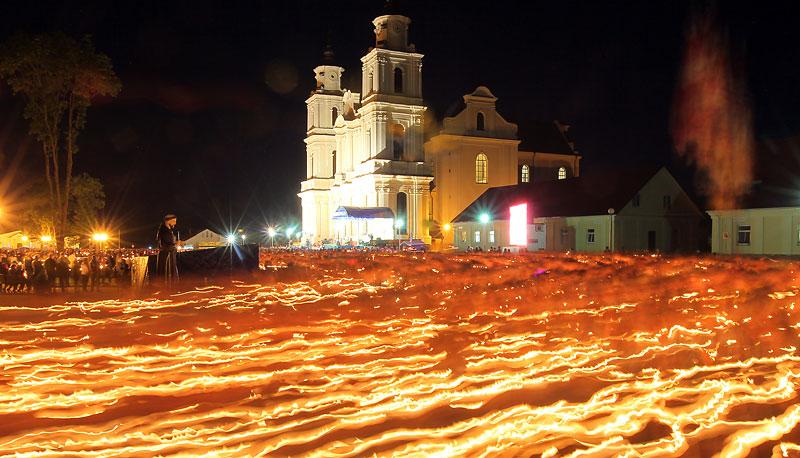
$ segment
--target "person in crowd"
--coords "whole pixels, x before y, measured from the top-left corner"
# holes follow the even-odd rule
[[[0,260],[0,292],[7,292],[8,283],[9,267],[6,257]]]
[[[87,287],[89,282],[90,271],[89,262],[85,259],[79,260],[79,266],[78,271],[79,273],[80,283],[83,291],[88,291]]]
[[[104,273],[106,278],[106,282],[111,285],[113,278],[116,264],[116,260],[115,256],[111,253],[107,253],[105,261],[105,266]]]
[[[76,286],[76,291],[81,279],[81,260],[73,255],[71,259],[70,269],[73,280],[74,285]]]
[[[54,292],[56,287],[57,267],[57,263],[55,259],[54,253],[50,252],[47,256],[47,258],[44,262],[44,267],[48,288],[49,292]]]
[[[69,277],[70,271],[68,258],[63,254],[59,258],[56,265],[56,275],[59,280],[59,285],[63,294],[66,290],[69,285]]]
[[[34,275],[34,271],[33,260],[31,256],[26,255],[23,259],[23,271],[24,285],[27,292],[32,292],[32,282]]]
[[[9,282],[7,291],[15,293],[20,292],[25,284],[24,272],[21,266],[16,261],[12,263],[9,273]]]
[[[97,255],[92,255],[89,260],[89,272],[91,283],[91,291],[98,291],[101,274],[100,264]]]
[[[33,276],[29,278],[29,284],[33,286],[33,291],[37,293],[44,293],[49,290],[47,286],[47,277],[44,264],[40,257],[36,256],[32,261],[33,271]]]

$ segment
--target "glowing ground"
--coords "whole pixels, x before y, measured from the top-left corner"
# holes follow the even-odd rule
[[[569,256],[343,255],[332,257],[275,255],[272,268],[248,283],[143,299],[0,308],[0,456],[29,457],[273,456],[312,457],[388,456],[585,457],[638,456],[794,456],[800,449],[800,404],[796,403],[800,374],[797,264],[787,261],[748,259]]]

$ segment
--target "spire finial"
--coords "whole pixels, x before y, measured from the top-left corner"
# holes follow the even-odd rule
[[[329,43],[328,43],[324,52],[323,53],[323,63],[326,65],[334,65],[334,52],[331,44]]]
[[[333,50],[332,41],[332,33],[329,28],[327,35],[327,42],[325,51],[323,53],[323,64],[328,65],[334,65],[334,60],[335,55]]]
[[[395,15],[399,14],[397,6],[395,1],[391,0],[386,0],[385,2],[383,14],[386,15]]]

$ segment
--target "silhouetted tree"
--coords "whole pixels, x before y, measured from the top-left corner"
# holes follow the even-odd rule
[[[29,132],[42,144],[45,161],[45,175],[49,192],[50,212],[59,249],[63,246],[63,238],[66,233],[71,196],[73,156],[78,150],[76,143],[80,131],[85,127],[87,109],[95,98],[101,96],[116,96],[122,85],[114,73],[110,58],[95,50],[88,36],[78,41],[60,32],[32,36],[25,34],[15,35],[0,47],[0,76],[5,78],[15,94],[20,92],[26,99],[24,115],[30,122]]]

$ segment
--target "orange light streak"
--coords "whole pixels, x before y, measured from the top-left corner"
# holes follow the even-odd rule
[[[720,458],[756,455],[789,456],[800,451],[800,407],[796,401],[800,375],[800,314],[793,305],[798,291],[793,262],[752,259],[589,255],[380,255],[343,253],[335,256],[272,254],[269,264],[283,267],[259,273],[265,278],[144,299],[62,303],[39,307],[0,307],[0,457],[112,456],[493,457],[540,455],[544,457],[697,456],[712,443]]]

